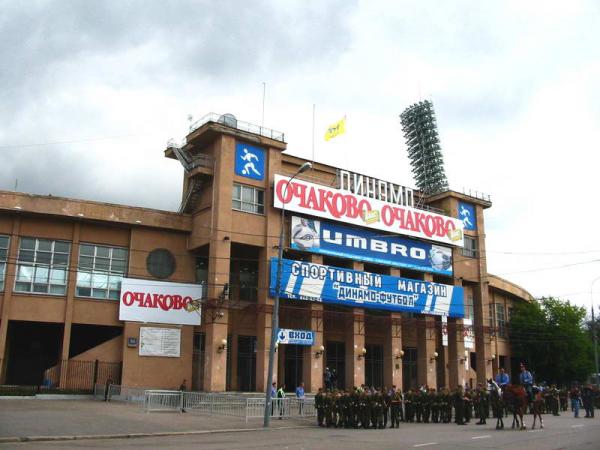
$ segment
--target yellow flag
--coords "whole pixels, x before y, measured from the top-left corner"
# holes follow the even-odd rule
[[[346,122],[346,117],[344,117],[344,118],[333,124],[329,126],[325,134],[325,140],[328,141],[333,138],[341,134],[345,133],[346,129],[345,130]]]

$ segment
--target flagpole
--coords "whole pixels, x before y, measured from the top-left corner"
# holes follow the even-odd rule
[[[261,128],[264,127],[265,106],[266,88],[266,82],[262,82],[263,86],[262,107],[262,115]]]
[[[312,161],[314,167],[315,157],[315,114],[316,106],[317,105],[313,104],[313,108],[312,127]]]

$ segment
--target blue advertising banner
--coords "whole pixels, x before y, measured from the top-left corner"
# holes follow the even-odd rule
[[[312,346],[314,343],[314,331],[305,330],[283,329],[279,329],[277,336],[277,342],[280,344],[290,344]]]
[[[291,248],[316,253],[399,267],[451,276],[453,272],[452,263],[452,250],[448,247],[401,237],[394,235],[383,235],[367,229],[356,229],[330,222],[293,216],[291,222]]]
[[[351,270],[299,261],[283,259],[281,272],[280,297],[290,299],[320,302],[337,305],[399,311],[464,318],[464,293],[462,287]],[[271,258],[270,296],[274,296],[276,292],[277,270],[277,258]]]
[[[265,173],[265,153],[264,149],[248,144],[241,142],[236,142],[235,163],[235,174],[247,178],[259,180],[263,180]]]
[[[475,209],[474,205],[464,202],[460,201],[458,205],[458,213],[459,217],[458,218],[462,220],[464,225],[464,230],[476,230],[477,226],[476,221],[476,216]]]

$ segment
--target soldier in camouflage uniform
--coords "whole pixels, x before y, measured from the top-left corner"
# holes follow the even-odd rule
[[[412,390],[410,388],[405,396],[405,418],[406,422],[414,422],[415,418],[416,408],[414,402],[415,398]]]
[[[323,424],[325,413],[325,403],[323,389],[319,388],[318,392],[315,396],[315,408],[317,412],[317,418],[318,426],[322,427],[325,424]]]
[[[560,393],[556,386],[556,385],[553,384],[550,389],[550,393],[551,397],[550,407],[551,411],[554,416],[560,416],[559,411],[560,406],[560,402],[559,395]]]
[[[372,395],[372,417],[373,427],[377,429],[377,428],[381,429],[384,428],[383,421],[383,417],[384,399],[382,393],[378,390]]]
[[[473,413],[472,406],[472,393],[470,389],[467,389],[464,393],[464,419],[466,423],[469,423],[472,417],[472,411]]]
[[[465,425],[464,417],[465,409],[465,394],[463,390],[462,386],[458,386],[452,397],[454,407],[455,411],[455,417],[456,415],[455,421],[457,425]]]
[[[391,394],[389,390],[385,387],[382,389],[383,407],[383,427],[386,428],[387,426],[388,419],[391,401]]]
[[[450,423],[452,419],[452,400],[450,392],[447,388],[444,388],[442,392],[442,416],[443,414],[442,423]]]
[[[325,395],[324,397],[325,419],[325,423],[328,428],[332,426],[333,424],[333,394],[328,390]]]
[[[479,420],[478,425],[486,424],[486,421],[489,416],[489,394],[487,390],[484,386],[480,384],[478,388],[477,394],[477,407]]]
[[[370,420],[369,403],[369,399],[366,392],[362,391],[359,397],[359,409],[360,421],[361,427],[365,429],[369,428]]]
[[[396,389],[396,386],[393,386],[391,391],[390,405],[391,424],[390,428],[398,428],[401,414],[401,407],[402,407],[401,403],[402,399],[400,390]]]
[[[439,423],[440,419],[441,399],[441,394],[437,392],[432,388],[430,392],[431,400],[431,419],[432,423]]]
[[[424,423],[429,423],[430,419],[431,411],[431,404],[432,400],[431,393],[427,387],[421,392],[421,396],[423,412],[422,419]]]
[[[423,409],[422,396],[422,392],[421,390],[417,390],[414,394],[413,401],[414,408],[415,408],[416,420],[417,424],[422,422]]]

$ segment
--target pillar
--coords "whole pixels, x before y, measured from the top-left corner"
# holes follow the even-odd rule
[[[389,387],[394,385],[399,389],[403,390],[402,381],[402,321],[400,313],[391,312],[390,315],[389,327],[386,331],[383,348],[384,352],[384,384]]]
[[[64,322],[64,326],[60,364],[60,374],[59,387],[63,389],[67,388],[68,377],[67,379],[69,361],[70,345],[74,297],[76,286],[77,276],[76,269],[69,274],[67,289],[67,293]],[[78,267],[80,223],[74,223],[69,266],[74,269]]]
[[[275,253],[272,245],[270,247],[264,248],[259,251],[259,259],[258,300],[256,316],[256,333],[257,341],[256,345],[257,349],[256,356],[256,389],[260,392],[266,392],[267,385],[269,357],[273,311],[273,300],[269,297],[270,263],[270,257]],[[276,353],[275,358],[273,372],[273,381],[277,381],[278,367],[278,358]],[[274,244],[271,239],[269,244]]]
[[[365,381],[365,359],[362,350],[365,346],[364,310],[360,308],[352,308],[350,316],[346,318],[346,344],[345,348],[346,360],[345,370],[346,388],[363,385]]]
[[[476,355],[477,383],[484,383],[492,376],[491,351],[491,343],[489,321],[489,305],[488,284],[485,282],[479,282],[474,287],[474,308],[475,318],[474,323],[475,337]]]
[[[436,387],[437,383],[437,360],[433,358],[434,354],[437,350],[437,339],[435,317],[426,315],[419,315],[417,323],[417,381],[419,385],[426,385],[430,387]],[[424,273],[424,282],[433,282],[433,275],[428,273]]]
[[[463,323],[462,319],[448,318],[448,372],[449,388],[453,389],[460,385],[464,386],[465,382],[465,353],[463,327]],[[456,278],[453,285],[457,286],[462,286],[462,280]],[[468,356],[466,360],[468,364]]]
[[[315,393],[318,389],[323,387],[323,374],[324,352],[320,350],[320,346],[324,346],[323,319],[323,305],[319,303],[310,303],[308,310],[308,329],[314,332],[314,342],[313,346],[306,346],[303,353],[303,380],[305,384],[305,391]]]
[[[216,229],[212,234],[213,238],[209,246],[209,262],[207,298],[207,306],[202,312],[205,329],[205,354],[204,377],[204,390],[211,392],[226,391],[227,350],[219,348],[224,340],[227,340],[229,311],[225,308],[225,300],[223,296],[225,284],[229,283],[230,261],[231,248],[230,239],[226,239],[227,233]],[[232,345],[228,341],[226,345]]]
[[[14,217],[6,265],[4,289],[4,294],[0,316],[0,384],[5,384],[6,380],[7,366],[8,361],[7,342],[8,325],[10,318],[10,308],[12,300],[12,296],[16,274],[17,261],[18,257],[18,252],[20,224],[20,218]]]

